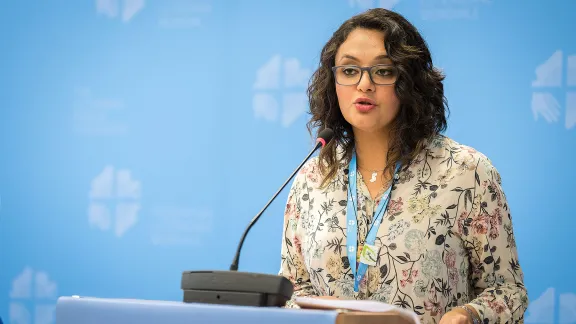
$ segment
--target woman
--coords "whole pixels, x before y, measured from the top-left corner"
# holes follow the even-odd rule
[[[311,114],[309,128],[331,127],[335,131],[334,139],[303,167],[294,180],[286,206],[280,274],[290,279],[295,287],[294,296],[323,296],[335,298],[377,300],[409,309],[420,315],[422,323],[522,323],[528,300],[518,259],[510,213],[498,172],[484,154],[440,134],[446,127],[446,102],[443,91],[443,75],[433,66],[427,45],[415,28],[399,14],[383,9],[372,9],[345,22],[323,48],[319,67],[313,76],[308,91]],[[298,307],[292,299],[286,307]]]

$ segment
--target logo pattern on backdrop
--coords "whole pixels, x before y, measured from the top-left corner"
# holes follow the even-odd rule
[[[388,9],[392,9],[401,1],[399,0],[348,0],[349,5],[353,8],[357,8],[361,10],[367,10],[367,9],[376,7]]]
[[[474,20],[480,18],[480,12],[483,7],[491,4],[494,0],[419,0],[420,4],[420,15],[422,20]]]
[[[424,20],[472,20],[480,18],[480,10],[485,6],[491,4],[493,0],[410,0],[404,1],[413,4],[418,3],[420,10],[420,18]],[[348,5],[352,8],[358,9],[363,11],[372,8],[377,8],[394,9],[402,0],[348,0]]]
[[[127,169],[117,169],[113,166],[109,165],[104,168],[103,171],[94,178],[91,183],[91,188],[89,193],[90,203],[88,210],[88,219],[90,226],[103,231],[108,231],[113,230],[116,237],[121,237],[138,222],[138,214],[140,210],[141,186],[140,182],[132,179],[131,171]]]
[[[415,4],[419,5],[421,19],[426,20],[472,20],[480,18],[480,11],[483,7],[492,3],[492,0],[410,0],[408,1],[403,1],[411,4]],[[363,11],[372,8],[378,7],[388,9],[394,9],[402,0],[348,0],[348,4],[352,8],[358,9]]]
[[[55,303],[58,295],[57,290],[57,284],[51,280],[46,272],[42,271],[34,271],[31,267],[27,267],[12,281],[12,288],[10,294],[11,301],[9,307],[9,315],[10,323],[17,324],[52,324],[54,320]]]
[[[160,2],[163,5],[159,11],[158,26],[163,29],[185,29],[196,28],[202,26],[208,16],[212,14],[213,8],[212,0],[164,0]]]
[[[531,107],[532,113],[535,121],[542,119],[549,123],[558,123],[563,118],[563,124],[566,129],[572,129],[576,124],[576,55],[564,55],[561,50],[557,50],[544,62],[535,69],[536,79],[532,81],[532,86],[534,90],[532,94]],[[559,99],[564,101],[564,109]],[[564,116],[562,116],[562,111],[564,111]]]
[[[73,115],[73,128],[75,132],[81,135],[100,137],[101,136],[118,136],[127,134],[129,130],[125,117],[126,107],[123,101],[115,98],[104,98],[96,96],[91,89],[86,87],[79,87],[74,90]]]
[[[150,237],[152,245],[161,246],[185,246],[202,248],[206,242],[210,240],[214,232],[214,213],[212,209],[207,207],[203,208],[187,206],[167,205],[162,206],[155,206],[151,208],[147,208],[147,213],[150,217],[151,227]]]
[[[255,118],[274,123],[279,122],[282,127],[289,127],[302,115],[306,112],[308,105],[308,100],[306,94],[306,88],[311,73],[309,69],[302,68],[298,59],[294,58],[284,58],[280,55],[274,55],[262,66],[257,70],[255,83],[253,85],[254,92],[252,104],[253,112]]]
[[[122,22],[127,23],[139,12],[145,7],[145,0],[96,0],[96,11],[98,15],[102,15],[106,17],[111,19],[115,19],[119,18]]]

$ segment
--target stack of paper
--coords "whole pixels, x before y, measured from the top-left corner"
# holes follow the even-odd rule
[[[317,309],[341,309],[353,311],[384,313],[392,313],[400,315],[415,324],[421,324],[418,315],[413,312],[396,306],[381,302],[366,300],[355,300],[333,299],[327,299],[311,297],[296,297],[294,302],[302,308]]]

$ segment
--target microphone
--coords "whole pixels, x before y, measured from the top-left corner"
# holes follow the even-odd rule
[[[244,233],[239,243],[235,257],[230,267],[230,271],[234,271],[238,270],[238,266],[239,262],[240,254],[243,244],[248,232],[252,227],[258,220],[264,212],[296,174],[318,148],[323,147],[333,138],[333,132],[330,128],[326,128],[320,132],[316,142],[315,146],[296,169],[294,171],[280,188],[273,196],[264,207],[252,220],[249,224]]]
[[[264,212],[302,167],[319,148],[324,146],[332,140],[334,133],[330,128],[326,128],[319,132],[315,145],[305,158],[263,208],[250,222],[243,234],[238,245],[237,250],[229,271],[213,271],[209,270],[199,271],[183,271],[181,285],[184,295],[183,302],[188,303],[201,303],[220,304],[263,307],[264,306],[283,307],[291,297],[294,289],[292,284],[285,276],[244,272],[237,272],[242,247],[248,233]]]

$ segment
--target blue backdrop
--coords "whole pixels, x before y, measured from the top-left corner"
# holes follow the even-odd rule
[[[451,111],[447,135],[488,155],[501,173],[514,218],[520,257],[531,302],[526,323],[576,323],[576,292],[574,250],[576,159],[576,2],[571,0],[524,1],[478,0],[252,0],[162,0],[30,1],[4,1],[0,6],[1,71],[0,76],[0,315],[6,323],[52,324],[56,297],[63,295],[181,300],[180,277],[183,270],[228,268],[243,229],[310,149],[312,142],[306,131],[306,83],[318,60],[320,49],[339,25],[350,16],[373,6],[393,8],[415,23],[430,44],[436,64],[447,73],[446,89]],[[250,233],[241,257],[240,270],[277,273],[286,189]]]

